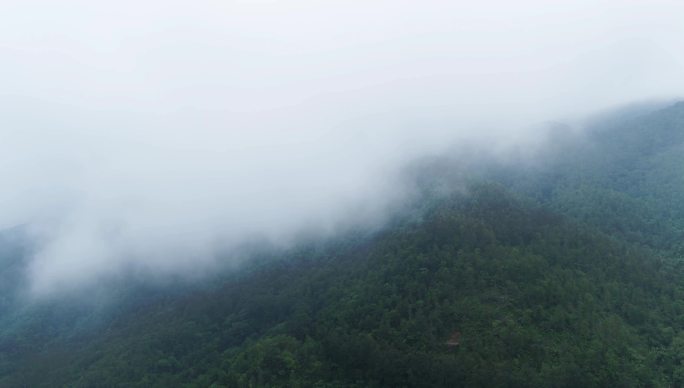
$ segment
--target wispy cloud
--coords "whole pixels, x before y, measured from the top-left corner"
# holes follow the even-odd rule
[[[0,197],[0,226],[30,225],[39,247],[28,272],[37,295],[84,284],[131,266],[151,271],[182,272],[215,261],[216,253],[257,234],[284,243],[306,228],[334,231],[336,224],[354,219],[370,223],[403,194],[393,174],[407,160],[465,139],[490,143],[526,139],[535,134],[522,130],[528,123],[577,115],[630,100],[679,95],[684,89],[683,6],[676,2],[584,1],[563,2],[329,1],[151,1],[146,2],[28,1],[0,6],[0,118],[0,178],[4,184]]]

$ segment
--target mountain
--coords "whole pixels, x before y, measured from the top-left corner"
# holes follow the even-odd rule
[[[0,386],[139,387],[209,386],[244,387],[279,386],[297,387],[574,386],[684,386],[684,270],[681,259],[684,235],[684,102],[660,109],[598,121],[579,134],[562,133],[537,154],[515,163],[493,160],[463,173],[447,157],[421,166],[417,172],[423,193],[412,210],[398,215],[381,231],[354,234],[303,244],[284,252],[272,253],[244,269],[196,286],[150,289],[119,284],[126,297],[105,314],[71,302],[8,313],[10,324],[0,319]],[[460,190],[435,190],[453,186],[456,178]]]
[[[553,209],[587,224],[599,227],[606,232],[631,242],[666,251],[675,256],[682,256],[684,249],[684,168],[684,103],[680,102],[669,107],[642,115],[626,121],[610,120],[596,125],[583,134],[583,138],[569,141],[551,158],[547,158],[547,165],[532,173],[522,170],[515,171],[509,166],[503,169],[508,177],[506,184],[529,195],[535,196]]]

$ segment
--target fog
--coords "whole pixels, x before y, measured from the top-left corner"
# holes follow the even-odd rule
[[[32,293],[40,297],[83,287],[128,270],[152,274],[187,274],[210,269],[218,262],[233,261],[230,250],[252,238],[264,239],[277,246],[287,246],[303,233],[334,234],[343,224],[376,225],[412,192],[401,179],[401,167],[415,158],[443,151],[455,144],[479,144],[494,148],[535,141],[534,124],[548,120],[572,120],[590,112],[637,100],[678,97],[684,90],[684,4],[672,1],[521,1],[207,1],[26,1],[0,4],[0,172],[0,228],[26,227],[36,248],[25,269]]]

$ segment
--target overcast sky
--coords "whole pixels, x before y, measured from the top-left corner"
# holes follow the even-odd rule
[[[144,271],[183,273],[214,262],[216,252],[257,234],[285,244],[303,229],[331,230],[351,217],[365,223],[379,219],[388,206],[404,195],[393,174],[410,159],[471,139],[493,143],[524,141],[535,134],[523,128],[542,121],[572,118],[624,102],[684,95],[684,3],[679,1],[357,1],[205,1],[21,1],[3,1],[0,8],[0,228],[28,224],[39,247],[26,272],[36,296],[88,284],[132,266]]]

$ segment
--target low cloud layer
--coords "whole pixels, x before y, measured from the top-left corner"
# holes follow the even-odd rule
[[[494,146],[533,139],[534,133],[523,128],[548,119],[564,119],[628,101],[683,95],[684,87],[684,5],[667,1],[492,2],[429,1],[150,1],[146,2],[26,1],[0,5],[0,180],[0,227],[27,226],[38,247],[26,270],[34,293],[39,296],[87,284],[129,268],[150,272],[183,273],[209,266],[225,251],[256,235],[284,245],[307,229],[332,234],[340,224],[378,222],[389,206],[403,199],[405,192],[396,175],[404,162],[458,142],[473,141]]]

